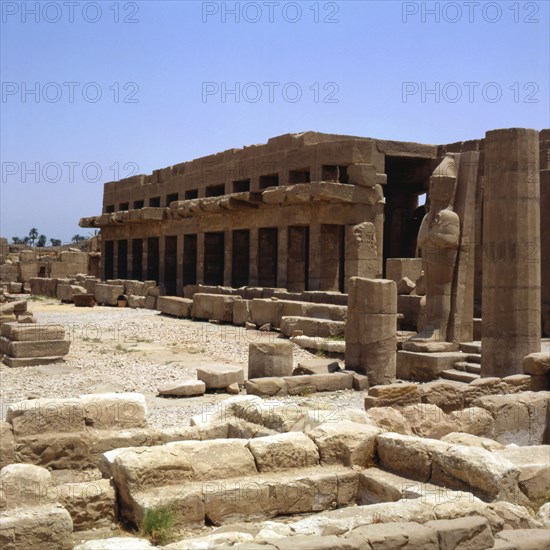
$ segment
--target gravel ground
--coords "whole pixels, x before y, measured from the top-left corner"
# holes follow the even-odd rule
[[[201,398],[179,399],[156,398],[157,389],[160,385],[184,378],[196,378],[196,368],[202,364],[227,363],[244,366],[246,371],[249,342],[277,338],[277,333],[262,333],[228,325],[219,325],[165,317],[155,311],[104,307],[82,308],[61,304],[55,300],[29,302],[29,309],[34,313],[38,323],[63,325],[71,342],[70,351],[62,364],[12,369],[0,363],[0,402],[4,419],[7,404],[36,397],[53,398],[74,397],[84,393],[119,392],[140,392],[145,394],[149,407],[149,424],[153,427],[171,427],[182,424],[187,425],[190,417],[227,398],[227,394],[207,395]],[[305,398],[282,398],[286,401],[309,403],[326,399],[340,407],[363,408],[364,393],[350,391]],[[294,345],[294,361],[309,359],[315,356]]]

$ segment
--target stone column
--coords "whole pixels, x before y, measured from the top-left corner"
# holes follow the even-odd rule
[[[346,331],[346,349],[345,360],[346,368],[368,375],[370,385],[387,384],[393,382],[396,374],[397,286],[394,281],[379,279],[369,279],[353,277],[349,280],[348,309]]]
[[[159,273],[158,277],[159,279],[158,283],[164,290],[166,293],[165,276],[166,255],[165,238],[162,229],[159,233]]]
[[[205,236],[204,232],[198,232],[197,235],[197,284],[204,284],[204,254]]]
[[[226,229],[224,232],[224,274],[223,276],[224,280],[223,284],[227,287],[232,287],[232,262],[233,238],[233,234],[231,229]]]
[[[249,256],[250,263],[249,280],[249,286],[256,286],[258,282],[258,227],[251,227],[249,235],[249,245],[250,249]]]
[[[550,336],[550,225],[544,214],[550,211],[550,128],[540,132],[539,136],[540,158],[540,191],[541,197],[540,201],[541,221],[541,272],[542,312],[543,332],[546,337]]]
[[[288,227],[284,226],[279,227],[278,242],[278,257],[277,280],[277,286],[280,288],[287,288],[287,275],[288,253]]]
[[[142,280],[148,280],[148,238],[144,237],[143,236],[142,243]]]
[[[183,266],[184,234],[184,229],[183,225],[180,225],[177,232],[178,241],[177,256],[177,288],[176,292],[177,296],[183,296]]]
[[[485,168],[483,222],[483,247],[482,348],[481,377],[504,377],[522,372],[522,358],[529,354],[540,351],[541,284],[540,261],[540,190],[538,133],[534,130],[517,128],[487,131],[485,142]]]
[[[118,254],[119,240],[117,237],[117,239],[113,241],[113,279],[118,279]]]
[[[321,246],[323,246],[321,235],[321,227],[319,223],[310,224],[309,245],[309,259],[308,282],[308,290],[313,291],[318,291],[320,288],[321,262]]]

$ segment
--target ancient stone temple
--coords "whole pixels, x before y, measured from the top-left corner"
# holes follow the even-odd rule
[[[443,343],[439,351],[453,349],[458,342],[474,340],[474,317],[481,317],[483,285],[487,296],[489,265],[483,239],[499,228],[488,209],[490,201],[500,201],[486,175],[510,148],[531,178],[540,177],[540,208],[548,207],[549,129],[530,134],[532,148],[515,146],[505,134],[487,161],[485,139],[438,145],[431,145],[311,132],[274,137],[264,144],[234,149],[104,185],[103,214],[80,220],[80,226],[102,230],[102,278],[155,280],[168,294],[181,296],[186,285],[256,286],[286,288],[289,292],[316,291],[347,292],[349,277],[408,279],[419,287],[411,296],[399,296],[398,310],[419,334],[408,346],[416,351],[435,351],[433,341]],[[538,291],[543,331],[550,331],[549,280],[548,231],[540,217],[532,217],[525,231],[541,230],[541,236],[518,233],[518,262],[522,253],[530,254],[530,272],[542,274],[542,280],[533,281]],[[483,227],[483,218],[490,219],[492,230]],[[536,202],[539,194],[528,195]],[[439,229],[429,229],[435,222]]]

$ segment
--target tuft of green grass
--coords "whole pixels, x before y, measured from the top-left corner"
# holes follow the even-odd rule
[[[146,537],[152,544],[159,545],[164,545],[168,543],[173,536],[173,531],[175,522],[174,513],[170,508],[165,507],[161,507],[156,509],[147,509],[140,530],[140,536]]]
[[[116,348],[115,349],[120,352],[123,353],[129,353],[136,350],[133,350],[124,346],[121,344],[117,344]]]
[[[315,355],[318,357],[323,357],[321,358],[327,357],[327,353],[324,351],[326,350],[318,349]]]
[[[48,297],[43,295],[32,295],[27,298],[28,301],[44,301],[48,300]]]
[[[337,334],[327,337],[326,340],[337,341],[345,341],[345,335],[344,333],[341,333]]]

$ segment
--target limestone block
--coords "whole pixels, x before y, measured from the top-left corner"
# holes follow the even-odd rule
[[[351,184],[367,187],[374,187],[378,183],[377,178],[377,169],[375,165],[362,163],[358,164],[352,164],[347,167],[347,171],[350,185]]]
[[[5,264],[0,264],[0,280],[6,282],[17,282],[19,277],[19,271],[17,265]]]
[[[60,502],[70,514],[75,531],[81,531],[109,527],[115,522],[116,501],[114,488],[109,479],[101,479],[93,481],[61,484],[55,488]]]
[[[409,423],[400,410],[390,407],[375,407],[368,409],[367,416],[369,421],[385,431],[393,432],[405,435],[413,435],[411,427]]]
[[[518,488],[519,470],[513,463],[482,448],[459,445],[451,445],[443,452],[436,450],[433,455],[433,467],[431,481],[437,484],[454,488],[465,488],[485,500],[508,500],[512,502],[517,502],[521,493]]]
[[[409,295],[414,290],[416,286],[414,282],[410,279],[408,277],[404,277],[397,282],[397,291],[398,295]]]
[[[433,404],[421,403],[409,405],[402,409],[402,413],[404,417],[409,424],[413,433],[422,437],[435,439],[439,439],[455,430],[455,426],[449,417],[440,408]]]
[[[302,360],[298,362],[298,366],[294,369],[292,373],[294,376],[308,374],[310,375],[315,374],[327,374],[341,371],[339,360],[316,358],[314,359]],[[347,371],[351,374],[356,374],[352,371]]]
[[[211,294],[204,294],[198,293],[193,296],[192,315],[193,319],[215,320],[232,323],[233,317],[233,305],[236,300],[241,300],[240,296],[231,296]]]
[[[66,284],[57,284],[56,295],[57,299],[63,302],[72,302],[74,294],[85,294],[86,290],[84,287],[76,285]]]
[[[520,470],[519,480],[519,486],[523,493],[532,501],[536,503],[550,500],[550,448],[546,445],[522,447],[509,446],[501,450],[495,451],[498,455],[511,462]]]
[[[145,296],[137,295],[133,295],[133,294],[128,296],[127,303],[128,303],[128,307],[133,308],[145,308],[146,298]]]
[[[544,435],[548,427],[548,404],[550,396],[550,392],[523,392],[515,394],[484,396],[473,401],[473,405],[484,409],[491,413],[494,419],[494,439],[504,444],[513,443],[520,445],[538,445],[544,442]]]
[[[71,518],[67,510],[58,503],[26,508],[18,508],[2,514],[0,525],[0,547],[21,550],[27,549],[46,550],[55,548],[61,550],[70,550],[73,546],[73,526]]]
[[[112,306],[117,305],[117,301],[118,297],[124,293],[124,287],[125,286],[121,285],[96,284],[94,293],[95,299],[99,304]]]
[[[398,296],[398,312],[404,316],[401,324],[411,327],[416,327],[421,308],[421,304],[422,296],[417,294],[410,294],[408,295],[402,294]],[[418,287],[416,287],[417,291],[418,293]]]
[[[492,437],[494,433],[494,419],[490,412],[485,409],[478,407],[470,407],[459,410],[450,413],[450,418],[455,422],[459,432],[461,432],[478,436]]]
[[[440,440],[453,445],[455,444],[468,446],[479,447],[491,451],[495,451],[506,448],[503,445],[489,438],[473,435],[468,433],[456,432],[452,432],[444,436]]]
[[[289,432],[250,440],[248,446],[254,457],[257,467],[260,472],[276,471],[295,468],[301,468],[318,465],[319,461],[319,453],[317,447],[307,435],[299,432]]]
[[[353,375],[341,372],[337,372],[329,374],[307,375],[285,377],[287,390],[289,395],[297,395],[316,392],[330,392],[349,389],[353,389]]]
[[[496,538],[495,543],[502,542],[510,544],[507,548],[511,548],[514,550],[548,550],[550,547],[550,536],[547,529],[519,529],[515,530],[504,530],[496,534]],[[506,547],[501,548],[506,549]]]
[[[189,318],[191,315],[191,309],[193,302],[193,300],[178,297],[168,296],[160,296],[157,300],[157,309],[162,313],[179,317]]]
[[[523,371],[525,374],[536,375],[547,375],[550,371],[550,353],[533,353],[528,355],[523,358]]]
[[[375,461],[376,442],[377,436],[382,431],[376,427],[345,420],[335,423],[327,422],[316,427],[308,433],[319,449],[321,463],[325,465],[340,464],[347,466],[359,466],[365,468],[373,465]]]
[[[12,464],[16,462],[15,451],[15,442],[11,425],[6,422],[0,422],[0,469],[9,464]]]
[[[67,433],[72,432],[83,432],[85,428],[85,420],[83,402],[79,399],[54,399],[42,398],[14,403],[8,406],[6,420],[12,425],[14,434],[16,438],[27,435],[61,432]]]
[[[11,282],[8,285],[8,292],[11,294],[18,294],[23,292],[23,283]]]
[[[388,258],[386,261],[386,277],[398,283],[402,279],[406,277],[414,283],[416,283],[422,273],[422,258]]]
[[[206,388],[205,383],[199,380],[181,380],[183,381],[169,383],[159,387],[158,390],[159,395],[164,396],[187,397],[204,395]]]
[[[267,397],[288,395],[288,392],[286,382],[286,378],[274,377],[269,377],[267,378],[263,378],[247,379],[245,382],[245,389],[248,395],[263,397]]]
[[[425,482],[430,480],[432,469],[432,464],[437,451],[445,453],[450,446],[443,442],[437,440],[425,439],[414,436],[410,436],[392,433],[385,433],[378,436],[378,455],[381,467],[397,474],[411,479]]]
[[[24,313],[27,311],[27,300],[15,300],[17,301],[8,302],[0,305],[0,315],[5,315],[14,314],[16,315]]]
[[[288,376],[292,375],[293,363],[293,346],[291,342],[284,341],[249,343],[248,372],[248,379],[278,376]]]
[[[233,319],[232,321],[234,325],[241,326],[245,324],[250,321],[250,309],[249,300],[246,300],[236,300],[233,305]]]
[[[463,395],[461,390],[464,384],[451,381],[444,381],[438,380],[419,385],[419,392],[422,403],[427,403],[439,406],[446,414],[463,408]]]
[[[422,382],[426,382],[436,380],[440,375],[442,371],[453,368],[456,362],[464,359],[464,354],[460,352],[425,352],[407,351],[399,350],[396,355],[396,370],[398,379],[412,380]]]
[[[146,295],[144,307],[147,309],[154,310],[157,308],[157,297],[150,295],[148,295],[147,297]]]
[[[46,494],[51,483],[51,473],[45,468],[29,464],[10,464],[0,469],[0,508],[7,509],[38,506],[46,502]]]
[[[60,432],[51,431],[44,433],[16,436],[16,456],[17,462],[30,463],[54,469],[77,469],[94,466],[90,456],[91,444],[91,436],[86,431]]]
[[[244,369],[241,367],[221,364],[223,365],[204,365],[197,368],[197,378],[205,383],[207,389],[223,389],[234,383],[238,383],[241,387],[244,383]]]
[[[280,329],[282,334],[288,337],[292,336],[297,330],[302,332],[302,334],[306,336],[326,338],[344,334],[345,328],[345,322],[305,317],[297,317],[281,316]]]
[[[352,531],[352,535],[360,538],[363,542],[363,548],[404,548],[412,550],[439,550],[438,536],[436,531],[426,526],[411,522],[390,522],[388,523],[375,523],[371,525],[362,526],[357,528]]]
[[[379,385],[374,386],[369,389],[367,398],[365,398],[365,408],[376,407],[403,406],[420,402],[420,395],[418,390],[419,385],[410,383],[393,383],[395,384]]]
[[[353,303],[353,307],[358,313],[377,314],[397,314],[397,304],[396,283],[390,280],[378,279],[368,279],[357,277],[351,277],[348,298],[348,306]]]
[[[488,520],[484,517],[478,516],[469,516],[469,517],[446,520],[441,520],[429,521],[424,526],[433,530],[437,533],[440,549],[449,550],[458,548],[485,549],[493,548],[494,540]]]
[[[0,350],[5,354],[15,358],[51,357],[54,356],[64,356],[68,354],[70,346],[70,340],[55,340],[33,341],[12,341],[0,336]]]
[[[36,295],[52,296],[56,296],[57,279],[53,278],[42,278],[36,277],[30,279],[31,294]]]
[[[6,323],[2,325],[1,333],[3,337],[16,341],[38,341],[61,340],[65,337],[65,330],[62,325],[54,324],[50,324],[32,323],[28,324],[16,323]]]
[[[121,429],[142,427],[146,426],[147,408],[144,395],[137,393],[106,393],[104,394],[89,394],[80,396],[81,401],[84,408],[85,419],[86,425],[91,426],[97,429],[105,429],[116,428]]]

